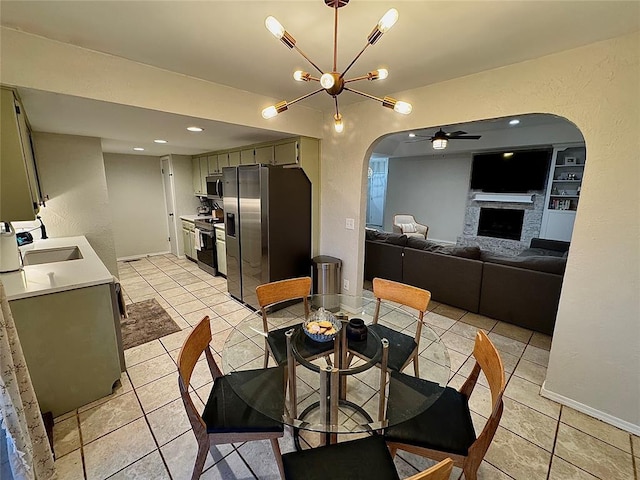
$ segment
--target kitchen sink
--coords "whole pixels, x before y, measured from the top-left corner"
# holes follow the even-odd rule
[[[72,260],[83,259],[80,249],[76,246],[72,246],[66,247],[36,250],[29,250],[23,254],[23,266],[60,262]]]

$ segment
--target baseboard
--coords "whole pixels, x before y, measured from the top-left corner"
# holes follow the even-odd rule
[[[163,255],[171,253],[170,251],[161,251],[163,252],[158,252],[145,254],[133,255],[134,256],[119,257],[118,256],[117,261],[128,261],[137,260],[153,256]]]
[[[636,425],[613,416],[607,413],[603,412],[564,396],[548,390],[544,387],[546,382],[543,382],[540,393],[544,397],[566,406],[570,407],[580,412],[601,420],[606,423],[636,435],[640,436],[640,425]]]

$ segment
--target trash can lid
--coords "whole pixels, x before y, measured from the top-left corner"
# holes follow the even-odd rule
[[[325,255],[321,255],[313,258],[312,261],[313,264],[336,264],[341,265],[341,260],[337,258],[330,256]]]

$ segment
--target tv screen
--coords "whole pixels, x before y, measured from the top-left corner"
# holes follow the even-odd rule
[[[507,193],[524,193],[534,190],[544,190],[553,149],[538,149],[507,152],[499,152],[475,154],[473,158],[471,180],[471,189],[478,189],[486,192]]]

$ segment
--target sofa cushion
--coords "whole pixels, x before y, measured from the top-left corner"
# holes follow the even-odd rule
[[[566,265],[566,258],[551,256],[519,256],[515,257],[503,256],[487,252],[482,252],[481,260],[485,262],[510,266],[554,274],[563,275]]]
[[[567,252],[563,252],[555,250],[550,250],[542,248],[528,248],[521,252],[518,256],[522,257],[529,256],[541,256],[566,257]]]
[[[384,240],[386,243],[390,243],[394,245],[403,246],[403,247],[407,245],[407,236],[403,234],[399,234],[391,233],[392,234],[388,234],[387,238]]]
[[[438,253],[442,253],[459,257],[464,258],[476,260],[480,260],[481,256],[481,251],[479,246],[446,246],[440,251],[435,252]]]

